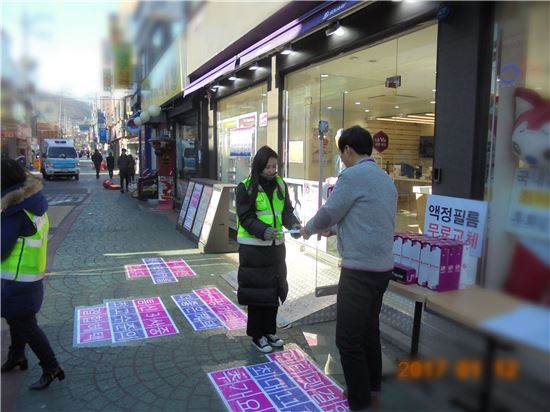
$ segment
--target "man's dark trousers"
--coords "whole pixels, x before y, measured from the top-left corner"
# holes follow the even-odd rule
[[[128,190],[128,174],[126,173],[119,172],[120,179],[120,183],[121,191],[125,190],[124,189],[125,186],[126,190],[127,192]]]
[[[336,342],[339,351],[348,392],[348,400],[351,410],[358,410],[367,409],[371,402],[371,391],[381,391],[382,361],[379,327],[379,316],[382,304],[383,295],[388,285],[392,272],[374,272],[355,270],[342,268],[338,287],[337,304]]]

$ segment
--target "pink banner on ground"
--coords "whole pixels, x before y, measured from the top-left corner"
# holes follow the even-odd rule
[[[164,259],[164,261],[169,268],[172,273],[177,277],[189,277],[196,276],[196,274],[190,266],[182,259]]]
[[[343,394],[343,390],[338,386],[329,378],[324,375],[303,351],[296,349],[271,353],[266,355],[269,359],[278,363],[282,368],[296,383],[323,411],[349,411],[348,403]]]
[[[145,264],[139,264],[135,265],[125,265],[126,276],[129,280],[130,279],[145,277],[150,277],[150,274],[149,270]]]
[[[107,309],[103,304],[98,306],[95,306],[76,309],[76,329],[77,335],[75,339],[75,344],[80,345],[107,342],[110,342],[112,338],[109,323]]]
[[[254,411],[277,412],[270,401],[257,384],[251,377],[244,367],[243,367],[209,373],[210,378],[229,410],[237,412]]]
[[[247,322],[247,318],[246,314],[216,288],[210,287],[211,288],[206,288],[194,290],[194,292],[212,311],[224,324],[228,330],[233,330],[242,329],[246,327]]]
[[[163,303],[159,297],[150,297],[152,298],[135,299],[134,302],[148,337],[152,337],[170,335],[179,333],[179,332]]]

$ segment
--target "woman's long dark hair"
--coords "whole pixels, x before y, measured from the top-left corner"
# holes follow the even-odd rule
[[[251,198],[253,204],[255,204],[257,196],[258,191],[258,187],[261,175],[267,164],[270,158],[274,158],[278,159],[278,156],[276,152],[268,146],[264,146],[259,149],[254,157],[251,168],[251,179],[249,187],[248,192]],[[278,184],[277,186],[277,191],[279,199],[283,200],[283,195]]]

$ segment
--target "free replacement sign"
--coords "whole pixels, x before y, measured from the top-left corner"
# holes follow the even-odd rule
[[[298,350],[292,350],[274,353],[277,357],[268,357],[271,361],[264,363],[228,369],[209,373],[209,378],[222,398],[229,411],[350,411],[347,402],[344,398],[342,389],[323,374],[319,370],[304,353]]]
[[[221,292],[217,288],[211,287],[194,290],[190,293],[171,296],[173,300],[195,331],[224,327],[229,330],[238,330],[246,327],[247,319],[246,314]]]

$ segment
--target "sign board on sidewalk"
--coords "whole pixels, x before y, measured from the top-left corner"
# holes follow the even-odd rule
[[[189,231],[191,231],[192,227],[202,194],[203,186],[202,184],[196,183],[193,190],[192,194],[186,214],[184,222],[183,227]]]
[[[190,181],[187,187],[184,199],[178,218],[177,222],[177,226],[178,228],[182,228],[187,210],[193,191],[195,183]]]

